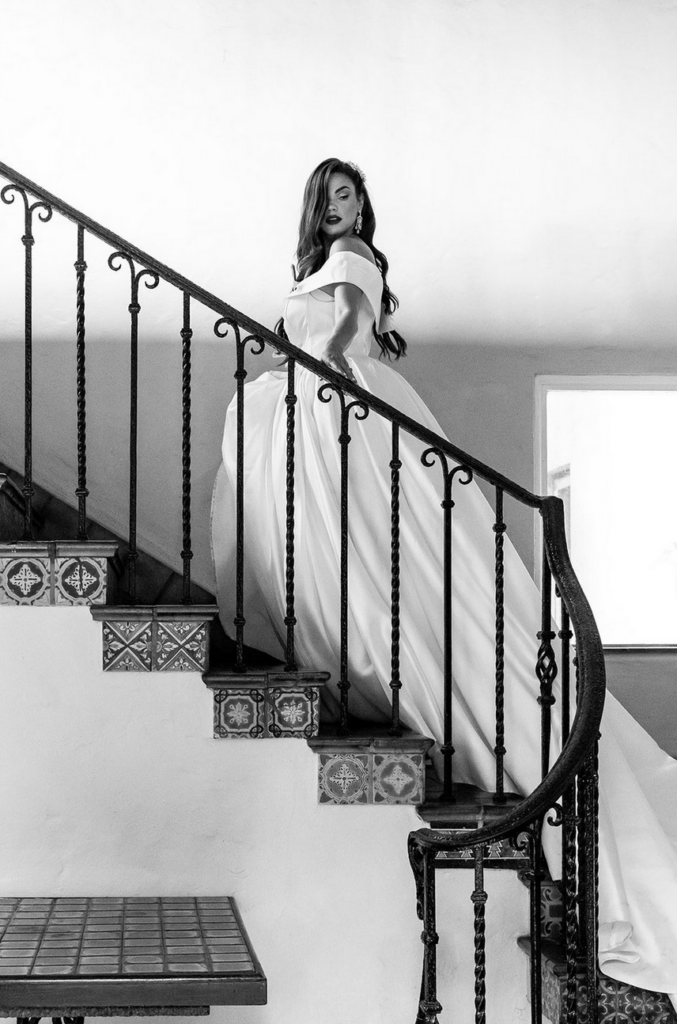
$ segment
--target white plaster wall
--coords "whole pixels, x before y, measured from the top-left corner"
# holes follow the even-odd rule
[[[100,628],[85,609],[2,608],[0,614],[0,889],[2,895],[234,895],[269,982],[268,1006],[213,1010],[214,1020],[242,1024],[411,1024],[420,985],[421,946],[413,883],[405,849],[408,832],[422,824],[412,808],[318,806],[316,791],[316,759],[304,741],[214,741],[211,696],[197,674],[102,673]],[[505,1024],[526,1020],[526,967],[514,939],[528,930],[526,891],[510,871],[487,873],[490,1009]],[[460,1024],[472,1018],[472,872],[440,872],[440,998]]]

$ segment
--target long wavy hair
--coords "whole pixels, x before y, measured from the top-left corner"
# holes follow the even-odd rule
[[[327,207],[329,178],[334,173],[341,173],[347,176],[354,185],[358,200],[362,200],[362,225],[359,237],[370,247],[383,280],[382,307],[385,314],[391,314],[399,307],[399,301],[387,284],[388,259],[373,243],[376,224],[373,208],[363,175],[355,165],[333,158],[327,158],[315,168],[305,185],[296,256],[295,280],[300,281],[320,269],[326,260],[325,238],[321,229]],[[395,330],[378,334],[376,322],[372,329],[383,356],[398,359],[406,353],[406,340]],[[283,320],[279,320],[275,328],[277,333],[286,338]]]

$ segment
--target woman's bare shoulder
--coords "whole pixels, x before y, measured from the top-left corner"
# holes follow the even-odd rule
[[[346,235],[334,240],[331,246],[330,254],[349,251],[357,254],[375,264],[375,260],[372,252],[367,243],[357,236],[353,235]]]

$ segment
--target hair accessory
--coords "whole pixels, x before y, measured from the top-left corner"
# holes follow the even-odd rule
[[[354,227],[355,234],[359,235],[361,231],[363,222],[361,210],[357,216]]]
[[[366,180],[365,174],[362,171],[357,164],[351,161],[347,161],[348,166],[350,166],[358,175],[362,182],[365,182]]]

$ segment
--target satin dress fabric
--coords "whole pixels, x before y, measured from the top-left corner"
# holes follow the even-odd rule
[[[677,993],[677,762],[666,755],[611,695],[607,694],[600,747],[600,965],[605,974],[640,988]],[[337,715],[340,641],[340,400],[334,391],[322,402],[316,375],[297,365],[295,372],[295,576],[296,654],[300,666],[331,672],[325,711]],[[353,408],[349,418],[348,637],[351,714],[369,721],[388,721],[391,713],[391,423],[373,412],[359,420]],[[479,486],[459,472],[453,484],[453,770],[455,780],[495,790],[495,622],[494,513]],[[443,474],[439,458],[430,455],[425,466],[423,443],[400,431],[400,706],[403,725],[436,740],[433,756],[439,771],[443,726]],[[246,644],[281,658],[286,636],[286,529],[287,369],[267,372],[245,385],[244,544]],[[301,281],[287,298],[283,317],[290,341],[320,359],[335,322],[332,285],[347,281],[362,290],[357,332],[345,354],[360,386],[441,435],[440,425],[413,389],[387,362],[371,357],[374,322],[383,330],[381,273],[368,259],[349,251],[331,255],[320,270]],[[541,597],[507,536],[505,542],[505,786],[526,795],[540,780],[540,711],[535,666]],[[226,413],[222,465],[217,475],[212,506],[212,543],[220,612],[227,633],[234,635],[236,537],[235,533],[236,399]],[[553,877],[559,877],[560,861],[554,829],[546,829],[545,847]],[[557,755],[559,739],[553,730],[552,752]]]

